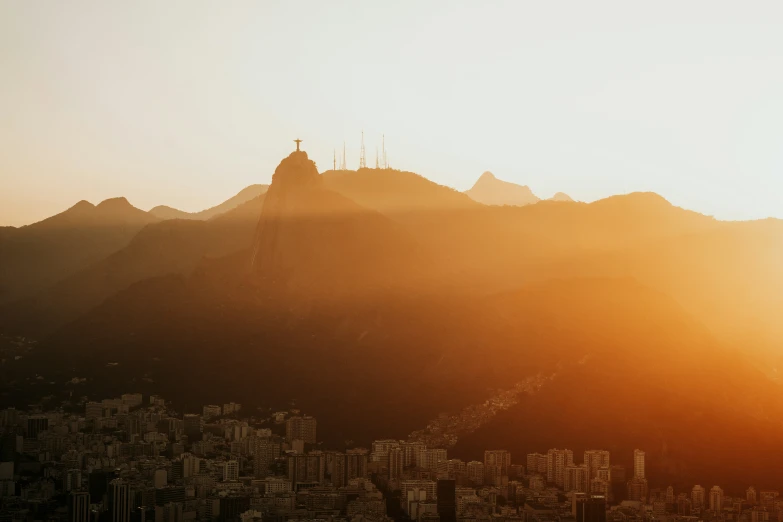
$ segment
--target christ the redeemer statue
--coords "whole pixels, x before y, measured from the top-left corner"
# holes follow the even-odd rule
[[[300,143],[304,140],[299,139],[295,139],[297,140],[294,140],[296,144],[296,151],[300,151]]]

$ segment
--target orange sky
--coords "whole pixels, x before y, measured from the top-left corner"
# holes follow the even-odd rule
[[[466,190],[485,169],[506,180],[529,185],[541,198],[562,191],[586,201],[628,191],[653,190],[682,206],[730,220],[783,215],[783,34],[778,27],[783,5],[776,2],[658,2],[651,4],[606,1],[566,5],[544,2],[339,2],[260,2],[144,1],[128,3],[78,0],[66,3],[34,1],[0,3],[0,69],[3,73],[0,117],[0,225],[31,223],[84,199],[94,202],[121,194],[144,210],[161,203],[192,211],[215,205],[251,183],[268,182],[279,160],[291,150],[296,136],[322,169],[331,165],[333,148],[347,141],[349,168],[357,168],[360,130],[364,127],[370,164],[384,132],[392,166],[418,172],[437,182]]]

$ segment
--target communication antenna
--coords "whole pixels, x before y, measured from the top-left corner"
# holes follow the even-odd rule
[[[382,156],[383,168],[388,170],[389,166],[388,168],[387,156],[385,146],[385,135],[386,134],[382,135]]]
[[[379,160],[378,147],[376,146],[375,170],[380,168],[379,164]]]
[[[333,170],[337,170],[336,167],[336,151],[337,150],[333,149]]]
[[[347,170],[346,158],[346,154],[345,141],[344,142],[343,151],[341,167],[341,170]]]
[[[360,160],[359,169],[366,168],[366,158],[364,140],[364,133],[362,129],[361,145]]]

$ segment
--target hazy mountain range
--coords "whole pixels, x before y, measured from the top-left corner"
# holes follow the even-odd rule
[[[471,189],[465,192],[469,197],[478,202],[488,205],[503,205],[522,206],[532,204],[542,200],[536,196],[528,186],[523,186],[498,179],[490,172],[488,171],[483,173]],[[571,197],[562,192],[558,192],[550,199],[554,201],[574,201]]]
[[[541,201],[528,188],[504,183],[486,172],[469,192],[461,193],[410,172],[370,169],[318,172],[304,152],[294,152],[279,164],[268,190],[255,186],[248,197],[220,210],[166,220],[169,210],[140,211],[121,198],[94,206],[83,202],[61,214],[29,227],[0,229],[1,331],[39,339],[37,347],[22,359],[1,364],[4,402],[54,395],[154,391],[183,404],[239,400],[249,404],[278,405],[295,398],[299,407],[319,417],[319,435],[331,442],[405,436],[441,411],[451,412],[482,400],[536,372],[555,376],[543,389],[457,444],[456,455],[474,459],[485,447],[505,447],[515,455],[557,447],[606,447],[621,456],[644,446],[651,477],[690,487],[695,483],[774,485],[783,457],[776,449],[783,432],[783,396],[777,374],[783,352],[783,221],[725,222],[671,205],[658,194],[634,193],[582,204],[564,196]],[[87,378],[87,384],[64,385],[74,377]]]

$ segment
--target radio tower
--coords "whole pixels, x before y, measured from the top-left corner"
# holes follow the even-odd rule
[[[341,166],[341,170],[347,170],[346,159],[346,153],[345,142],[344,142],[342,159]]]
[[[337,171],[336,166],[336,149],[333,149],[333,170]]]
[[[359,167],[360,169],[365,168],[366,168],[366,158],[364,140],[364,133],[362,129],[361,147],[360,160]]]
[[[378,149],[376,145],[376,161],[375,168],[376,170],[380,168],[379,163],[379,158]]]
[[[386,153],[385,144],[385,135],[386,134],[382,135],[382,157],[383,167],[384,169],[388,169],[387,157]]]

